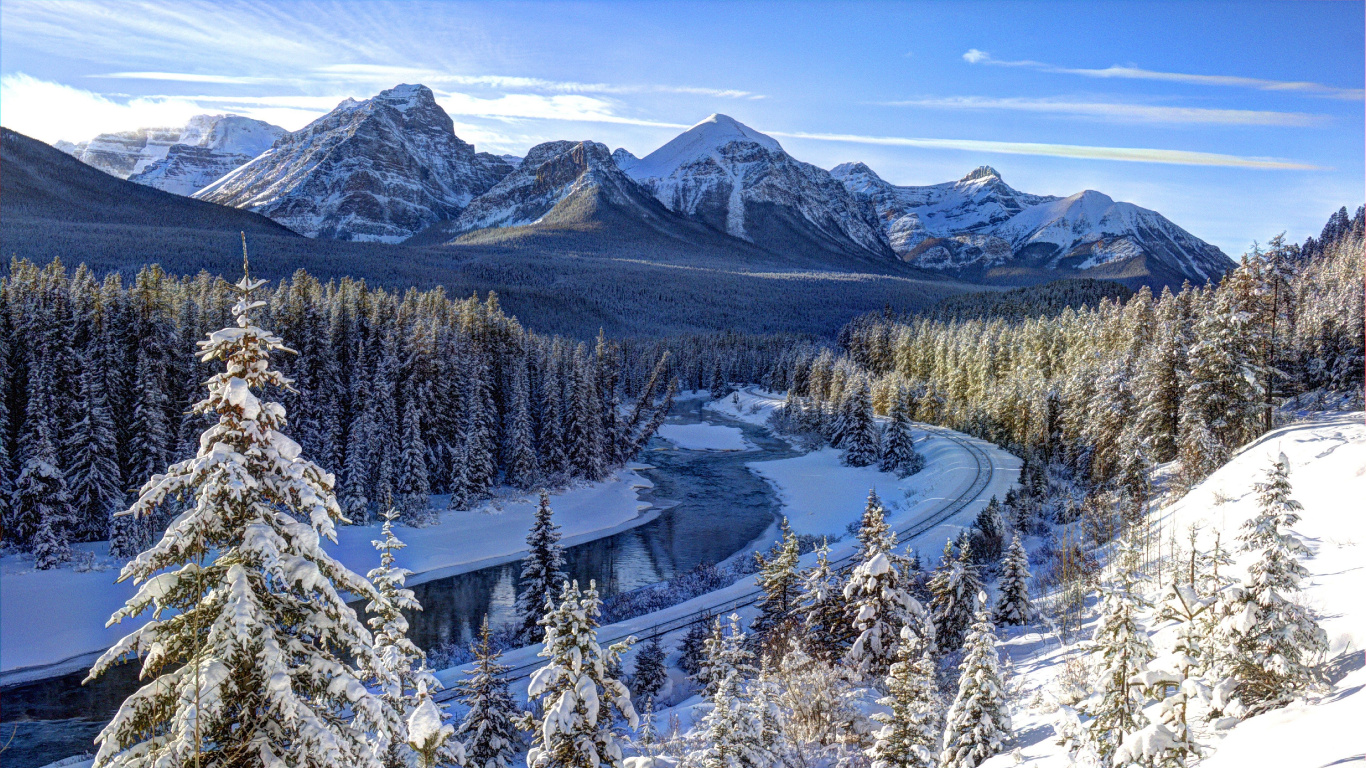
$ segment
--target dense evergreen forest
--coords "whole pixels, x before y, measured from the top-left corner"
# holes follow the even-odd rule
[[[438,290],[397,294],[348,279],[325,284],[300,271],[265,297],[264,321],[298,354],[279,356],[281,371],[294,383],[278,395],[289,416],[289,436],[337,477],[338,496],[352,522],[367,523],[390,498],[410,523],[431,515],[428,494],[451,494],[451,506],[462,509],[502,482],[523,489],[602,477],[637,453],[670,407],[667,380],[650,366],[636,365],[639,379],[624,383],[622,346],[601,338],[593,345],[530,333],[500,309],[496,296],[455,300]],[[144,268],[129,285],[116,272],[99,281],[89,269],[15,261],[0,287],[0,494],[5,541],[24,549],[111,538],[116,555],[140,551],[170,519],[166,511],[145,522],[111,524],[111,513],[126,508],[137,489],[169,463],[195,455],[205,420],[190,412],[213,368],[194,353],[207,332],[230,324],[231,286],[207,274],[176,278],[155,267]],[[639,395],[634,407],[621,401],[627,390]]]

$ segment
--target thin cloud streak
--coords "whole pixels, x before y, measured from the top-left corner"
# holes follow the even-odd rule
[[[1071,68],[1030,60],[1007,61],[993,58],[989,53],[974,48],[964,53],[962,57],[967,63],[1006,67],[1022,67],[1053,73],[1071,74],[1095,78],[1138,79],[1212,86],[1239,87],[1268,91],[1279,91],[1346,100],[1362,100],[1366,95],[1366,90],[1336,87],[1308,81],[1285,81],[1235,76],[1164,72],[1134,67],[1116,65],[1101,69]]]
[[[1008,110],[1088,117],[1110,122],[1168,124],[1245,125],[1306,127],[1323,124],[1330,119],[1326,116],[1296,112],[1265,111],[1161,106],[1140,104],[1066,101],[1058,99],[1000,98],[965,96],[883,102],[888,106],[912,106],[951,109]]]
[[[783,137],[846,143],[956,150],[1021,155],[1031,155],[1196,166],[1208,166],[1274,170],[1325,170],[1321,167],[1283,159],[1248,157],[1213,153],[1145,148],[1106,147],[1058,144],[951,139],[863,136],[848,134],[840,134],[769,131],[770,135]]]

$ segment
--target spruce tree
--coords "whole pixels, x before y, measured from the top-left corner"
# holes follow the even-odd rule
[[[608,674],[634,639],[630,638],[605,650],[598,645],[597,632],[600,603],[594,583],[582,593],[576,581],[563,585],[559,603],[540,620],[545,633],[545,644],[539,655],[549,661],[531,675],[527,696],[540,705],[519,721],[522,728],[533,732],[532,745],[527,754],[527,768],[617,768],[623,761],[620,739],[613,722],[620,716],[634,729],[639,722],[626,686]]]
[[[706,642],[710,634],[712,622],[710,616],[704,614],[700,619],[690,624],[680,644],[679,668],[692,679],[696,680],[703,666],[706,650]]]
[[[655,637],[640,650],[636,658],[631,681],[631,686],[636,697],[641,700],[653,699],[667,682],[667,671],[664,663],[665,655],[658,637]]]
[[[865,678],[884,676],[896,657],[899,629],[908,623],[919,625],[924,616],[924,608],[911,594],[900,564],[889,551],[874,550],[853,571],[844,588],[844,597],[856,637],[845,655],[850,667]]]
[[[874,734],[875,744],[864,753],[872,760],[872,768],[937,768],[939,739],[943,731],[942,714],[937,684],[937,665],[935,661],[933,643],[921,637],[907,624],[901,628],[896,660],[889,668],[884,684],[887,695],[878,701],[889,712],[873,714],[872,718],[884,725]]]
[[[850,398],[848,421],[845,426],[843,444],[847,449],[843,459],[846,465],[854,467],[868,466],[878,461],[880,453],[879,434],[874,418],[867,384],[861,381],[854,390]]]
[[[972,540],[974,554],[982,560],[995,562],[1001,558],[1006,530],[1000,503],[994,494],[988,503],[979,513],[974,521]]]
[[[456,685],[467,711],[454,735],[463,745],[468,768],[510,768],[516,756],[521,739],[514,724],[519,715],[505,676],[511,668],[498,662],[499,654],[493,647],[488,617],[484,616],[478,643],[472,646],[476,662],[465,678]]]
[[[999,595],[994,611],[994,620],[997,625],[1023,625],[1032,620],[1035,612],[1029,597],[1029,581],[1031,577],[1028,562],[1028,557],[1018,533],[1014,537],[1001,565],[1001,574],[998,584]]]
[[[766,559],[760,552],[754,555],[759,569],[756,580],[763,594],[759,601],[759,615],[751,626],[755,644],[765,648],[778,648],[786,646],[786,640],[793,627],[793,613],[796,606],[800,578],[796,570],[800,556],[799,544],[785,517],[781,524],[782,541],[772,555]]]
[[[740,624],[740,617],[733,613],[724,626],[719,616],[715,619],[710,635],[704,643],[704,656],[695,680],[707,696],[711,697],[728,677],[735,676],[742,680],[751,678],[755,674],[754,657],[748,648],[747,637]]]
[[[687,763],[704,768],[765,768],[771,764],[771,757],[763,750],[761,725],[750,708],[740,697],[741,689],[739,676],[733,673],[718,682],[710,696],[711,706],[699,726],[702,737],[702,747],[687,755]]]
[[[56,446],[56,432],[59,427],[54,412],[56,397],[53,364],[44,356],[35,356],[36,370],[31,372],[26,421],[32,427],[22,444],[24,457],[19,476],[15,482],[11,504],[11,521],[5,528],[15,541],[33,553],[37,570],[48,570],[70,559],[70,538],[76,522],[69,491]]]
[[[527,536],[528,552],[523,560],[519,585],[521,590],[517,598],[517,611],[522,618],[521,637],[526,644],[541,641],[541,619],[544,612],[566,580],[563,551],[559,543],[559,527],[553,523],[548,491],[542,491],[532,527]]]
[[[907,397],[903,389],[898,387],[893,399],[889,415],[889,422],[882,435],[879,468],[885,472],[891,472],[903,477],[917,472],[923,467],[924,459],[914,448],[910,430],[910,419],[907,404]]]
[[[1147,724],[1140,699],[1131,680],[1145,669],[1153,657],[1153,647],[1138,614],[1147,605],[1142,596],[1141,552],[1134,529],[1130,529],[1122,536],[1112,578],[1102,587],[1101,615],[1087,650],[1093,665],[1092,687],[1098,694],[1081,708],[1091,718],[1087,725],[1087,740],[1103,760],[1108,760],[1125,737]]]
[[[280,339],[253,324],[251,312],[265,305],[250,296],[262,283],[245,277],[237,284],[236,323],[200,342],[202,359],[223,361],[227,369],[207,380],[209,394],[194,410],[219,417],[201,438],[199,454],[149,479],[127,514],[142,519],[171,497],[182,496],[191,500],[164,537],[126,566],[119,578],[141,584],[139,591],[112,619],[113,624],[151,609],[161,617],[129,635],[100,657],[86,680],[99,677],[129,653],[146,653],[141,674],[149,683],[128,697],[98,738],[96,765],[149,766],[291,761],[299,766],[377,765],[366,733],[393,733],[398,726],[381,698],[366,692],[359,669],[377,667],[370,635],[337,590],[379,601],[375,587],[331,558],[318,543],[324,538],[335,541],[334,524],[342,518],[332,490],[333,477],[302,457],[299,446],[279,431],[286,425],[283,406],[257,398],[262,387],[289,387],[289,380],[269,366],[270,352],[285,349]]]
[[[941,768],[974,768],[1000,752],[1012,733],[1005,691],[1000,672],[999,652],[984,593],[979,593],[974,622],[965,642],[966,653],[960,666],[958,692],[947,714],[940,763]]]
[[[877,552],[890,553],[896,545],[896,535],[885,521],[885,511],[874,488],[870,490],[857,534],[859,545],[856,556],[858,561],[865,561]]]
[[[112,516],[124,502],[118,468],[117,444],[112,420],[104,393],[102,372],[93,368],[94,360],[87,360],[79,376],[81,393],[72,401],[73,421],[66,442],[68,457],[66,474],[72,493],[72,508],[77,523],[75,533],[82,541],[100,540],[109,536]]]
[[[403,423],[396,493],[396,500],[402,519],[409,525],[420,526],[428,523],[432,518],[429,477],[419,408],[415,397],[411,394],[403,412]]]
[[[1243,524],[1239,537],[1242,551],[1257,554],[1257,559],[1248,569],[1247,578],[1224,593],[1217,606],[1219,622],[1216,670],[1219,676],[1237,680],[1236,693],[1251,715],[1279,707],[1313,687],[1317,681],[1317,665],[1327,647],[1327,637],[1313,612],[1295,599],[1308,572],[1299,560],[1310,552],[1291,530],[1300,519],[1301,504],[1292,498],[1288,461],[1282,454],[1267,471],[1263,480],[1255,485],[1259,507],[1257,514]]]
[[[948,541],[941,560],[930,581],[929,588],[931,593],[930,612],[935,629],[939,651],[947,653],[960,648],[973,620],[974,603],[976,596],[982,589],[982,584],[972,560],[970,545],[962,546],[955,557],[952,542]]]
[[[507,420],[505,448],[507,455],[505,462],[508,483],[519,489],[530,489],[537,480],[536,454],[527,367],[524,358],[516,365],[512,382],[511,405]]]
[[[847,617],[843,596],[843,581],[829,563],[829,546],[823,542],[817,553],[815,566],[803,573],[797,603],[797,611],[802,623],[802,647],[813,657],[828,664],[842,657],[853,639],[853,628]]]

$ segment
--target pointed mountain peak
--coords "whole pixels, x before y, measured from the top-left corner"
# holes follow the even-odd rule
[[[862,162],[850,162],[837,165],[830,172],[833,177],[840,180],[858,178],[870,180],[882,181],[881,177],[867,165]]]
[[[382,91],[374,97],[372,101],[389,105],[403,111],[418,106],[424,107],[436,104],[434,94],[427,86],[419,84],[400,84],[390,89]]]
[[[726,146],[739,142],[755,144],[771,154],[784,151],[776,140],[745,125],[726,115],[713,114],[690,128],[631,166],[629,172],[634,178],[666,177],[682,166],[710,157]]]
[[[777,141],[766,135],[751,128],[724,114],[714,113],[685,132],[682,136],[692,135],[700,138],[704,137],[714,146],[721,146],[732,141],[741,140],[754,142],[771,151],[781,151],[781,147]]]
[[[994,178],[1001,181],[1001,176],[993,167],[983,165],[977,168],[968,174],[959,181],[964,182],[968,182],[983,179]]]

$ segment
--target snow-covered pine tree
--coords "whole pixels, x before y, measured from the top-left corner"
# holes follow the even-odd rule
[[[45,355],[34,355],[34,368],[30,373],[26,423],[31,427],[22,443],[23,459],[19,476],[15,482],[11,506],[12,517],[6,533],[35,555],[35,567],[41,570],[51,569],[70,558],[70,535],[75,522],[69,491],[56,449],[55,388],[53,365]]]
[[[696,680],[707,696],[713,696],[717,689],[728,677],[735,676],[740,680],[747,680],[755,674],[754,657],[748,648],[747,637],[741,625],[739,614],[732,614],[724,626],[719,616],[712,625],[711,635],[704,643],[704,655]]]
[[[505,446],[506,454],[507,480],[513,486],[522,489],[532,488],[537,479],[536,452],[534,442],[534,426],[531,409],[530,388],[526,360],[522,357],[515,366],[511,394],[511,405],[507,419],[506,433],[508,438]]]
[[[1108,761],[1124,738],[1147,724],[1140,698],[1130,680],[1145,670],[1153,657],[1153,648],[1139,614],[1147,605],[1142,593],[1142,553],[1135,529],[1129,528],[1122,537],[1110,580],[1101,587],[1101,615],[1087,650],[1093,666],[1092,689],[1097,692],[1079,708],[1091,718],[1087,724],[1087,742],[1103,760]]]
[[[381,737],[379,745],[385,768],[405,768],[415,758],[441,758],[444,763],[459,763],[460,745],[451,740],[452,733],[440,724],[445,708],[430,700],[428,693],[439,690],[440,685],[427,667],[425,653],[407,637],[409,625],[403,611],[416,611],[422,609],[413,592],[404,585],[410,571],[396,565],[396,553],[407,546],[393,534],[393,525],[399,518],[399,512],[391,506],[384,511],[381,538],[371,543],[380,553],[380,565],[367,573],[367,577],[374,586],[377,596],[365,608],[371,616],[367,622],[373,631],[374,668],[365,671],[392,712],[399,727],[394,733]],[[430,730],[429,712],[417,713],[419,706],[436,711],[439,727]],[[415,734],[406,733],[407,724],[415,717],[426,731]]]
[[[637,654],[631,681],[631,686],[637,699],[644,701],[655,697],[667,681],[667,670],[665,666],[665,654],[657,636],[649,641]]]
[[[857,534],[859,545],[856,555],[857,561],[866,561],[876,552],[890,553],[896,545],[896,535],[885,521],[885,510],[874,488],[870,490]]]
[[[378,600],[374,586],[330,557],[320,546],[321,538],[335,539],[334,524],[342,518],[332,491],[333,477],[300,456],[299,446],[281,433],[286,417],[279,403],[261,401],[252,390],[289,386],[289,380],[269,366],[269,352],[285,349],[281,339],[254,325],[250,313],[264,305],[250,296],[262,283],[245,277],[237,284],[236,323],[200,342],[202,359],[224,361],[227,370],[208,379],[209,394],[194,409],[219,418],[201,437],[199,454],[150,479],[126,514],[143,518],[171,497],[185,496],[190,502],[158,542],[123,568],[120,578],[141,584],[139,592],[110,619],[113,624],[151,609],[162,617],[131,633],[99,657],[86,680],[97,678],[130,653],[145,653],[142,675],[149,683],[128,697],[98,738],[97,766],[194,765],[200,755],[209,764],[256,763],[323,767],[378,765],[367,733],[392,733],[396,727],[389,706],[362,685],[360,669],[376,667],[370,635],[336,589]]]
[[[605,475],[606,467],[601,413],[599,409],[600,396],[594,366],[589,362],[585,345],[579,345],[573,358],[572,386],[566,431],[570,464],[577,474],[589,480],[599,480]]]
[[[1317,665],[1327,647],[1327,637],[1313,612],[1295,599],[1308,572],[1299,560],[1310,552],[1291,529],[1299,522],[1302,506],[1291,497],[1288,461],[1282,454],[1267,471],[1263,480],[1255,485],[1259,505],[1258,514],[1243,524],[1239,537],[1242,551],[1259,555],[1249,568],[1247,578],[1224,593],[1217,607],[1219,622],[1215,669],[1218,676],[1237,680],[1236,694],[1251,715],[1281,707],[1317,683]]]
[[[784,517],[780,527],[782,540],[772,555],[766,559],[761,553],[755,553],[755,558],[760,570],[755,579],[763,594],[759,602],[759,615],[750,626],[754,642],[759,648],[776,649],[786,647],[787,637],[793,629],[793,619],[798,593],[800,577],[796,569],[800,558],[800,550],[797,538]]]
[[[1004,520],[1001,514],[1001,506],[996,496],[993,495],[986,506],[979,512],[973,524],[972,543],[974,553],[981,559],[994,562],[1001,558],[1006,530]]]
[[[923,467],[924,459],[914,448],[910,430],[910,419],[907,404],[907,395],[902,387],[898,387],[892,401],[888,424],[882,435],[879,468],[885,472],[892,472],[903,477],[917,472]]]
[[[420,526],[430,522],[432,515],[430,500],[430,489],[425,447],[416,392],[411,392],[403,411],[403,424],[395,501],[403,521],[409,525]]]
[[[924,618],[924,607],[911,595],[900,559],[893,556],[889,546],[895,546],[895,534],[890,532],[887,539],[872,538],[865,559],[855,567],[844,587],[843,594],[849,618],[856,636],[845,657],[850,667],[866,679],[883,677],[896,657],[899,629],[909,623],[919,626]]]
[[[81,541],[98,541],[109,535],[112,515],[120,508],[124,500],[118,465],[118,447],[104,389],[104,379],[97,362],[87,358],[79,375],[79,394],[72,402],[72,423],[66,441],[67,456],[66,473],[72,493],[72,507],[76,522],[75,534]]]
[[[541,620],[544,613],[566,581],[563,550],[560,544],[559,526],[555,525],[548,492],[542,490],[533,524],[527,536],[528,552],[523,560],[519,586],[521,591],[517,598],[517,610],[522,622],[520,637],[527,643],[539,642],[542,637]]]
[[[802,646],[807,653],[823,662],[832,663],[843,656],[853,638],[853,629],[848,619],[843,599],[843,582],[840,576],[830,565],[828,544],[824,542],[817,551],[816,562],[813,567],[802,574],[796,610],[802,622]]]
[[[960,667],[958,693],[947,714],[940,761],[941,768],[974,768],[1000,752],[1012,733],[1006,692],[1001,678],[999,652],[984,593],[979,592],[974,622],[965,642],[966,653]]]
[[[521,739],[513,722],[520,716],[504,676],[511,668],[498,662],[499,655],[492,645],[491,632],[487,615],[482,622],[478,644],[474,645],[475,664],[467,674],[467,678],[457,683],[461,703],[468,709],[456,732],[456,737],[463,745],[468,768],[510,768],[516,756]]]
[[[947,653],[963,647],[965,637],[973,620],[974,603],[977,595],[982,589],[982,583],[972,559],[970,545],[962,547],[955,557],[952,541],[946,541],[944,553],[929,583],[930,598],[930,611],[935,630],[939,651]]]
[[[420,684],[414,696],[416,703],[404,722],[404,729],[407,740],[406,746],[412,750],[416,759],[413,763],[419,768],[434,768],[439,765],[463,765],[465,761],[462,744],[454,739],[455,727],[446,722],[443,707],[436,704],[425,684]],[[406,768],[405,763],[397,763],[393,768]]]
[[[857,467],[868,466],[878,461],[880,453],[879,432],[875,421],[867,382],[860,381],[853,390],[848,409],[849,418],[846,424],[844,444],[847,449],[842,461],[848,466]]]
[[[530,676],[528,697],[538,702],[542,717],[528,711],[519,724],[533,733],[533,743],[527,754],[527,768],[616,768],[622,764],[621,738],[613,723],[622,716],[633,729],[639,723],[627,687],[607,672],[618,663],[621,655],[634,641],[634,637],[603,650],[596,641],[600,603],[594,582],[587,591],[580,592],[577,582],[564,584],[559,603],[542,618],[546,641],[539,655],[549,661]]]
[[[704,663],[706,642],[710,635],[712,622],[710,616],[704,615],[701,619],[692,623],[688,629],[679,645],[680,655],[678,664],[680,669],[691,678],[697,679]]]
[[[994,618],[996,625],[1022,625],[1032,620],[1034,611],[1029,595],[1029,581],[1031,577],[1029,569],[1027,553],[1017,532],[1001,564],[1001,575],[998,582],[999,596],[995,606]]]
[[[889,669],[883,685],[888,694],[877,702],[890,710],[872,715],[874,720],[884,725],[874,734],[875,744],[864,753],[872,760],[872,768],[937,768],[940,736],[943,732],[943,716],[937,684],[937,665],[934,658],[933,642],[926,642],[908,623],[902,626],[896,660]]]
[[[740,697],[741,689],[739,676],[733,672],[718,682],[710,696],[711,708],[703,718],[698,729],[701,733],[702,746],[686,756],[686,763],[703,768],[768,768],[773,757],[762,748],[762,727],[751,708]]]

